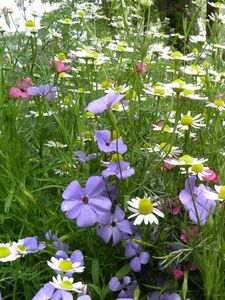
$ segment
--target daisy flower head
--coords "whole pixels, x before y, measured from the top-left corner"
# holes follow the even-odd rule
[[[211,107],[217,109],[219,111],[224,111],[225,109],[225,101],[222,99],[217,99],[212,102],[207,103],[206,106],[207,107]]]
[[[84,271],[84,266],[82,266],[82,263],[78,261],[74,261],[74,259],[66,257],[59,257],[61,258],[52,257],[51,259],[51,263],[50,261],[47,261],[48,266],[58,273],[58,272],[63,273],[80,273]]]
[[[197,163],[188,168],[188,174],[193,176],[197,176],[201,181],[204,181],[204,178],[212,174],[210,168],[206,167],[205,168],[203,163]],[[181,174],[186,174],[186,170],[185,168],[181,168]]]
[[[74,279],[66,276],[62,277],[59,274],[56,279],[55,277],[52,278],[53,282],[49,282],[57,289],[59,289],[69,291],[74,291],[78,293],[81,293],[84,287],[84,284],[81,282],[75,282],[74,284]]]
[[[153,224],[153,223],[157,224],[159,223],[158,219],[156,215],[162,218],[164,217],[164,213],[159,210],[160,209],[154,208],[160,203],[156,202],[153,202],[151,198],[146,195],[145,194],[144,198],[138,198],[140,197],[133,198],[129,201],[128,202],[128,210],[134,213],[127,218],[129,219],[135,217],[134,225],[139,225],[143,222],[144,222],[146,226],[148,223]]]
[[[165,142],[160,143],[162,144],[156,144],[156,146],[155,147],[147,148],[147,149],[150,153],[155,152],[159,152],[160,156],[164,157],[167,156],[171,157],[175,157],[179,156],[182,152],[178,147],[173,146],[169,143]]]
[[[181,117],[179,121],[178,120],[178,124],[177,128],[180,130],[189,130],[191,126],[192,127],[198,129],[202,127],[203,127],[207,126],[203,123],[201,122],[205,119],[202,117],[201,118],[201,114],[195,115],[197,116],[192,117],[190,111],[185,115],[186,114],[181,113]]]
[[[0,243],[0,262],[4,262],[13,261],[20,257],[20,255],[17,248],[17,243],[9,244],[11,243]]]
[[[192,157],[192,156],[185,154],[178,159],[174,158],[166,159],[163,161],[165,162],[172,165],[177,166],[188,166],[197,165],[205,162],[209,159],[199,158],[201,159],[195,158]]]

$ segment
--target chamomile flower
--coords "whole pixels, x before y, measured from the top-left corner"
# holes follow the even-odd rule
[[[143,222],[144,222],[146,226],[148,223],[153,224],[153,223],[158,224],[159,222],[157,216],[164,218],[164,213],[159,210],[160,209],[154,208],[160,203],[156,202],[153,202],[151,198],[146,195],[145,194],[144,198],[138,198],[140,197],[133,198],[129,201],[128,202],[128,210],[134,213],[127,218],[129,219],[135,217],[134,225],[139,225]]]
[[[189,130],[191,126],[192,127],[197,129],[207,126],[203,123],[201,123],[204,119],[205,118],[201,117],[201,114],[195,115],[197,116],[192,117],[190,111],[186,114],[181,113],[181,118],[178,122],[177,128],[180,130]]]
[[[225,8],[225,4],[222,3],[218,1],[216,2],[208,2],[208,4],[216,8],[223,9]]]
[[[197,163],[199,164],[194,164],[190,167],[188,169],[188,174],[192,176],[197,176],[203,182],[205,177],[210,175],[211,174],[211,170],[207,167],[206,166],[205,168],[203,163]],[[181,168],[181,174],[187,174],[186,170],[185,168]]]
[[[145,85],[143,91],[147,94],[153,95],[161,97],[174,96],[175,94],[173,90],[168,86],[167,86],[164,84],[158,84],[150,88],[150,86],[149,85]]]
[[[50,261],[47,261],[48,266],[54,270],[57,271],[67,273],[80,273],[84,271],[84,266],[81,266],[81,262],[71,260],[70,258],[65,259],[61,258],[52,257],[51,259],[51,263]]]
[[[181,61],[190,61],[195,59],[195,56],[192,54],[184,55],[179,51],[175,51],[169,54],[165,54],[161,55],[161,58],[168,60]]]
[[[147,148],[147,149],[150,153],[153,152],[159,152],[161,156],[177,157],[178,156],[182,153],[182,149],[181,151],[178,147],[173,146],[170,144],[166,142],[162,142],[161,144],[156,144],[156,146],[152,148]]]
[[[207,103],[206,106],[207,107],[211,107],[217,109],[219,111],[224,111],[225,109],[225,101],[222,99],[217,99],[212,102]]]
[[[55,141],[49,140],[51,141],[47,141],[47,143],[43,144],[46,146],[50,148],[62,149],[63,148],[67,147],[67,144],[62,144],[61,142]]]
[[[191,156],[186,154],[184,155],[178,159],[173,158],[167,159],[169,160],[165,159],[164,162],[165,162],[172,165],[177,166],[190,166],[200,164],[205,162],[209,160],[208,159],[200,158],[202,159],[194,158]]]
[[[4,262],[13,261],[20,257],[19,251],[18,253],[17,243],[9,244],[11,243],[0,243],[0,262]]]
[[[81,293],[84,287],[84,284],[81,282],[75,282],[74,284],[74,279],[66,276],[62,278],[59,274],[56,279],[55,277],[52,278],[53,282],[49,282],[57,289],[59,289],[69,291],[74,291],[78,293]]]

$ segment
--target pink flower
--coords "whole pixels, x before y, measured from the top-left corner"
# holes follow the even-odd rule
[[[20,98],[27,100],[31,99],[30,98],[30,95],[28,94],[27,89],[31,87],[33,82],[32,79],[33,78],[27,77],[23,80],[18,80],[16,81],[18,88],[16,87],[12,87],[10,90],[10,97],[17,99]]]
[[[173,274],[175,279],[178,280],[182,279],[184,275],[184,272],[182,270],[178,269],[173,269]]]
[[[136,66],[136,70],[138,73],[142,73],[143,74],[147,72],[148,71],[145,65],[146,64],[144,64],[140,63],[142,64],[137,64]]]
[[[167,158],[166,161],[163,162],[163,164],[166,170],[168,170],[168,171],[173,169],[177,166],[174,164],[170,163],[170,159],[172,161],[174,161],[174,158]]]
[[[190,234],[189,232],[191,240],[194,240],[195,239],[198,232],[198,228],[196,227],[194,227],[190,230]],[[187,237],[185,232],[183,231],[180,237],[180,238],[185,244],[189,244],[188,243]]]
[[[58,73],[61,73],[72,69],[71,68],[70,66],[65,66],[63,62],[61,61],[57,61],[55,62],[57,69]],[[52,68],[53,65],[53,60],[50,60],[49,63]]]
[[[176,215],[180,214],[181,210],[181,208],[179,206],[177,201],[175,201],[171,203],[171,207],[170,207],[169,211],[171,215]]]
[[[218,174],[217,174],[212,170],[209,168],[207,168],[207,173],[209,173],[209,175],[207,175],[203,176],[203,181],[216,184],[217,183],[219,182],[219,178]]]

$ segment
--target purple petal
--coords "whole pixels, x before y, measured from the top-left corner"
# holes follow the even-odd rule
[[[86,193],[87,197],[92,198],[96,195],[100,194],[101,193],[105,190],[105,183],[102,176],[92,176],[87,180],[86,187]]]
[[[114,246],[120,242],[123,238],[123,236],[124,236],[122,232],[115,227],[113,229],[112,235],[113,233],[113,246]]]
[[[125,212],[117,205],[116,206],[116,210],[115,208],[114,216],[113,218],[115,222],[116,222],[124,220],[125,216]]]
[[[126,233],[133,235],[131,234],[133,233],[130,225],[130,222],[126,220],[124,220],[117,223],[117,228],[123,232]]]
[[[64,192],[63,191],[62,197],[66,200],[81,199],[83,196],[83,192],[79,182],[75,180],[73,181],[69,184]]]
[[[142,264],[147,264],[149,261],[150,255],[146,252],[140,252],[139,257],[141,265]]]
[[[126,153],[127,151],[127,145],[124,143],[122,138],[117,139],[119,140],[113,140],[111,143],[111,147],[112,151],[122,154]]]
[[[91,205],[84,205],[80,211],[80,213],[78,217],[77,218],[77,225],[80,227],[86,227],[93,226],[97,221],[97,216],[96,214],[90,206]]]
[[[133,271],[138,272],[142,271],[141,270],[141,265],[140,261],[138,257],[134,257],[130,262],[129,265]]]
[[[83,264],[84,257],[83,254],[80,250],[76,250],[71,254],[70,258],[73,263],[76,262],[80,262],[82,266]]]
[[[60,250],[58,251],[57,251],[55,256],[58,258],[60,258],[67,259],[68,257],[68,256],[64,251]]]
[[[39,89],[36,87],[31,87],[27,89],[27,93],[31,96],[34,96],[39,95]]]
[[[103,226],[105,227],[98,228],[97,231],[97,235],[107,244],[109,241],[111,237],[112,233],[112,228],[108,226]]]
[[[112,277],[110,281],[109,282],[109,288],[110,290],[116,292],[114,291],[118,291],[122,289],[123,287],[120,282],[118,278],[116,277]]]

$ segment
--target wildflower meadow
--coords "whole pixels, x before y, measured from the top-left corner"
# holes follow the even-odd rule
[[[199,0],[171,3],[161,0],[72,0],[44,1],[30,0],[0,1],[0,250],[0,299],[7,300],[215,300],[225,300],[225,36],[225,2]]]

